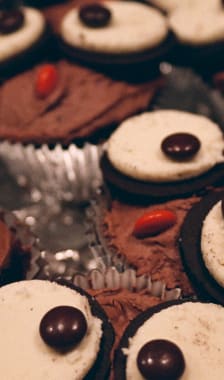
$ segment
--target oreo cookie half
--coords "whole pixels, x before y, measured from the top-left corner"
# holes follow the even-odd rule
[[[142,313],[133,320],[126,329],[124,334],[115,353],[114,368],[115,375],[115,379],[127,379],[125,374],[126,370],[126,357],[123,352],[122,349],[129,346],[129,339],[134,336],[139,328],[149,319],[155,314],[159,313],[159,312],[172,306],[182,304],[186,302],[199,302],[195,300],[190,299],[186,300],[181,300],[165,302],[161,304],[155,306],[149,309]]]
[[[120,66],[141,64],[156,60],[161,61],[161,59],[165,58],[166,54],[171,51],[174,46],[175,40],[172,33],[169,33],[168,37],[158,46],[154,48],[148,49],[141,52],[123,54],[101,53],[84,50],[70,46],[61,39],[59,39],[59,45],[61,49],[69,58],[82,61],[85,63],[95,65],[101,65],[109,67],[112,66]]]
[[[133,179],[124,175],[113,167],[108,158],[105,152],[100,163],[104,178],[113,193],[114,191],[119,197],[124,198],[122,197],[133,199],[140,201],[145,201],[149,200],[152,201],[158,199],[166,199],[179,198],[202,192],[208,191],[212,184],[222,184],[224,180],[224,164],[218,164],[207,172],[197,177],[190,179],[181,181],[162,183],[145,182]]]
[[[46,25],[45,29],[39,39],[30,47],[24,51],[0,63],[0,77],[4,79],[20,72],[32,66],[36,62],[42,59],[45,54],[49,51],[49,47],[51,36],[51,31],[49,25]]]
[[[94,316],[102,320],[102,325],[103,335],[101,340],[100,349],[95,363],[83,380],[88,380],[99,379],[106,380],[109,378],[110,366],[110,356],[111,350],[113,346],[114,340],[114,332],[113,328],[106,315],[104,311],[97,301],[84,290],[65,280],[61,279],[55,281],[60,285],[68,286],[69,288],[78,292],[87,298],[90,305],[91,311]]]
[[[214,279],[206,268],[203,260],[200,245],[201,247],[201,233],[203,222],[211,208],[220,200],[224,198],[224,192],[220,191],[209,195],[203,199],[192,208],[185,219],[181,231],[179,241],[180,249],[184,266],[186,271],[189,276],[196,291],[201,297],[224,305],[224,290]]]

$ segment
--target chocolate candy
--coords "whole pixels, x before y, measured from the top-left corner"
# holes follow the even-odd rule
[[[12,33],[21,28],[24,22],[24,15],[22,11],[18,9],[10,10],[0,10],[0,33],[3,34],[8,34]]]
[[[97,4],[92,4],[86,5],[81,7],[79,11],[79,17],[82,22],[87,26],[93,28],[101,28],[107,26],[110,21],[111,17],[111,13],[109,9],[102,5],[95,3]]]
[[[168,156],[173,159],[178,160],[190,159],[191,158],[199,151],[200,147],[200,142],[197,137],[191,134],[187,133],[177,133],[170,135],[164,139],[161,145],[162,151]]]
[[[75,346],[82,340],[86,333],[87,329],[87,323],[85,317],[82,312],[78,309],[70,306],[59,306],[52,309],[45,314],[41,321],[39,330],[42,338],[46,344],[54,348],[59,349],[65,349],[70,347]]]
[[[164,340],[153,340],[147,343],[143,346],[139,352],[137,359],[137,363],[139,370],[145,379],[152,380],[178,380],[182,375],[184,371],[185,367],[185,363],[183,355],[178,346],[168,340]]]
[[[139,238],[143,238],[156,235],[157,234],[167,230],[169,228],[173,226],[176,222],[176,216],[172,211],[164,209],[160,209],[158,210],[152,210],[145,213],[139,218],[137,220],[134,227],[133,234],[135,237]]]

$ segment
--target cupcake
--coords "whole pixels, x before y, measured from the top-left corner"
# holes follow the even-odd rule
[[[46,22],[44,16],[37,9],[26,7],[21,7],[16,1],[10,0],[0,2],[0,70],[1,76],[6,76],[15,72],[22,68],[24,68],[38,59],[40,55],[40,51],[44,46],[48,37]]]
[[[119,72],[124,65],[123,75],[127,71],[127,67],[138,64],[147,65],[149,72],[149,63],[156,64],[171,50],[173,43],[167,25],[167,20],[157,9],[150,7],[146,4],[130,1],[116,1],[110,0],[84,4],[70,9],[62,19],[60,27],[60,46],[63,52],[69,57],[97,67],[106,68],[113,72]],[[141,74],[140,69],[135,69],[135,77]]]
[[[175,110],[158,110],[130,118],[122,123],[119,127],[111,136],[106,147],[106,152],[102,158],[101,165],[104,177],[110,188],[116,190],[121,195],[142,199],[174,198],[193,194],[221,180],[223,176],[223,164],[224,160],[223,151],[223,135],[220,127],[206,117]]]
[[[94,230],[93,236],[90,235],[90,246],[93,252],[96,257],[101,257],[106,264],[113,265],[121,269],[130,266],[136,270],[138,276],[145,274],[151,276],[152,281],[161,281],[165,283],[168,289],[180,288],[184,297],[194,295],[194,291],[183,266],[179,249],[178,242],[181,227],[187,213],[191,208],[195,204],[199,201],[200,197],[191,197],[183,199],[178,199],[154,205],[145,205],[125,203],[113,198],[108,205],[102,197],[94,207],[91,217],[90,229]],[[96,230],[92,229],[94,224],[96,224]]]
[[[14,281],[25,279],[28,273],[33,273],[36,258],[38,253],[35,248],[36,240],[27,227],[20,222],[11,212],[0,210],[0,283],[2,285]]]
[[[165,283],[160,281],[152,281],[151,277],[146,275],[138,276],[135,270],[131,269],[128,269],[121,273],[117,271],[114,267],[110,267],[105,270],[93,270],[87,277],[87,283],[83,283],[82,279],[78,278],[77,273],[74,277],[74,282],[81,282],[84,287],[97,301],[102,307],[107,315],[113,326],[115,331],[115,340],[113,350],[117,347],[119,341],[129,323],[139,314],[145,310],[162,302],[170,300],[175,300],[179,298],[181,294],[181,289],[177,288],[172,290],[168,290]]]
[[[34,280],[30,281],[19,282],[0,288],[1,312],[2,337],[1,341],[2,363],[2,374],[5,379],[19,378],[34,379],[62,379],[60,378],[83,380],[99,378],[106,380],[110,364],[109,355],[113,340],[113,331],[103,312],[95,300],[82,290],[73,286],[69,287],[46,281]],[[10,357],[19,357],[12,367]],[[10,345],[6,344],[13,337],[14,344]]]
[[[222,248],[221,250],[223,235],[223,191],[218,191],[210,194],[193,207],[187,215],[181,230],[180,237],[180,247],[186,272],[188,273],[195,287],[197,294],[204,298],[224,304],[223,290],[224,282],[224,277],[222,255]]]
[[[0,88],[0,140],[8,140],[12,142],[18,142],[40,144],[44,143],[53,144],[58,143],[67,144],[73,141],[86,139],[100,131],[114,127],[127,117],[140,111],[147,109],[157,89],[161,87],[162,81],[150,81],[143,84],[130,84],[126,82],[114,80],[95,71],[60,60],[56,63],[40,65],[34,68],[6,81]],[[97,97],[94,95],[97,86]],[[16,96],[19,90],[20,96]]]
[[[112,324],[115,331],[115,340],[111,354],[111,358],[113,358],[120,339],[129,323],[133,319],[139,314],[148,308],[166,301],[179,299],[181,294],[181,290],[177,288],[171,291],[166,289],[166,284],[159,281],[153,282],[150,276],[137,276],[135,271],[132,269],[128,269],[120,274],[114,267],[110,267],[103,270],[96,269],[90,272],[87,277],[76,273],[73,279],[74,283],[83,287],[97,300],[104,310]],[[114,379],[114,373],[112,368],[110,379]]]
[[[213,379],[221,380],[223,376],[223,367],[222,358],[224,347],[222,339],[224,316],[224,309],[219,305],[209,303],[176,301],[177,302],[160,305],[150,309],[141,314],[130,324],[121,340],[120,345],[115,360],[115,378],[118,379],[130,380],[157,379],[163,380],[168,379],[179,379],[183,380],[198,379]]]

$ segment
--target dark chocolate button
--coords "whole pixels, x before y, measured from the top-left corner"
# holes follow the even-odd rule
[[[8,34],[12,33],[21,28],[24,22],[24,15],[22,11],[18,9],[16,10],[0,10],[0,33],[4,34]]]
[[[77,344],[81,341],[85,335],[87,330],[87,323],[85,317],[82,312],[78,309],[70,306],[60,306],[52,309],[45,314],[41,321],[39,330],[42,338],[46,344],[52,347],[60,349],[78,345]]]
[[[137,363],[139,370],[145,379],[150,380],[178,380],[182,375],[184,371],[185,367],[185,361],[182,353],[177,345],[167,340],[152,340],[144,345],[139,352],[137,359]]]
[[[173,159],[178,160],[189,159],[192,157],[199,151],[200,147],[200,142],[197,137],[191,134],[187,133],[176,133],[171,135],[170,135],[163,140],[162,143],[161,147],[163,152],[168,156]]]
[[[93,28],[101,28],[107,25],[108,25],[109,22],[111,18],[111,13],[109,9],[100,4],[95,3],[97,4],[92,4],[86,5],[81,7],[79,11],[79,17],[82,22],[87,26]]]

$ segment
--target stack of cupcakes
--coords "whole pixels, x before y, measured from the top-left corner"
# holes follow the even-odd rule
[[[56,201],[73,201],[65,206],[73,208],[75,202],[84,207],[103,174],[104,185],[88,211],[88,234],[97,269],[87,273],[75,273],[68,259],[59,281],[56,270],[40,279],[47,265],[47,256],[40,253],[29,231],[28,242],[24,242],[24,227],[5,211],[0,212],[0,277],[2,286],[0,290],[2,338],[1,345],[3,380],[16,378],[64,380],[117,379],[154,380],[223,378],[222,358],[224,347],[221,340],[224,312],[221,306],[202,302],[201,298],[224,304],[223,289],[224,282],[222,252],[222,236],[224,229],[224,206],[222,189],[224,178],[224,140],[221,128],[206,117],[174,110],[147,111],[156,91],[164,87],[164,79],[158,76],[159,63],[171,54],[175,43],[179,56],[189,56],[192,64],[223,50],[223,6],[220,1],[201,1],[183,0],[181,6],[175,1],[152,0],[148,2],[122,1],[47,1],[48,7],[44,7],[43,1],[29,0],[24,7],[17,1],[0,1],[0,71],[2,82],[0,89],[0,141],[7,142],[6,154],[19,153],[22,160],[27,160],[27,173],[43,184],[46,197],[51,197],[51,203],[44,203],[45,210]],[[117,127],[103,147],[78,149],[73,143],[82,144],[89,140],[96,142],[104,140]],[[57,257],[53,255],[52,263],[57,267]],[[11,356],[19,359],[11,366]],[[211,368],[214,361],[216,368],[215,376]],[[213,26],[207,26],[207,14]],[[50,27],[51,45],[48,39]],[[44,180],[38,180],[44,172]],[[70,283],[63,281],[69,276]],[[65,193],[69,187],[69,198]]]

